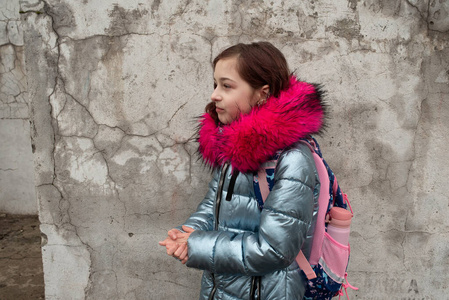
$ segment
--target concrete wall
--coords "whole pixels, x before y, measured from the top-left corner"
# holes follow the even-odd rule
[[[33,166],[33,159],[30,136],[29,105],[28,107],[29,96],[27,92],[27,81],[25,69],[24,45],[23,32],[19,11],[19,1],[0,1],[0,212],[15,214],[37,214],[37,203],[36,199]]]
[[[212,90],[211,59],[224,47],[239,42],[269,40],[283,51],[291,66],[303,80],[323,83],[328,92],[330,120],[327,132],[319,139],[328,161],[339,176],[340,184],[349,195],[356,213],[351,236],[352,256],[349,270],[351,282],[361,290],[349,294],[358,299],[445,299],[449,291],[447,239],[449,230],[447,184],[448,138],[445,132],[449,124],[449,1],[415,0],[215,1],[122,1],[28,0],[19,2],[24,30],[26,71],[33,123],[32,138],[41,229],[48,239],[43,252],[47,299],[195,299],[198,293],[200,272],[186,268],[166,255],[156,242],[165,236],[166,230],[180,223],[193,211],[205,192],[209,175],[195,157],[195,117],[202,112]]]

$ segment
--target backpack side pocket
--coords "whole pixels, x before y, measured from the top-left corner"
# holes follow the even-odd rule
[[[327,274],[330,277],[336,282],[340,283],[344,282],[345,275],[349,259],[350,249],[349,245],[344,245],[338,242],[334,239],[325,231],[322,247],[322,255],[319,261],[319,263]]]

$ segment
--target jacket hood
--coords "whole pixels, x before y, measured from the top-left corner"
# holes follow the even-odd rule
[[[271,158],[277,151],[292,145],[300,139],[319,132],[323,125],[324,119],[324,107],[321,97],[322,93],[318,86],[297,80],[295,76],[291,76],[289,89],[281,92],[278,98],[270,97],[265,104],[259,107],[255,107],[247,114],[243,115],[228,125],[217,125],[213,118],[206,112],[200,119],[198,135],[199,150],[205,163],[215,168],[229,161],[233,168],[243,173],[257,171],[260,165]]]

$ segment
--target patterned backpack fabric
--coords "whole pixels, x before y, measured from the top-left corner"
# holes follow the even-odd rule
[[[358,290],[347,282],[347,275],[346,271],[348,266],[350,249],[349,245],[343,245],[334,240],[327,232],[327,222],[329,219],[329,212],[332,207],[339,207],[347,209],[348,205],[352,214],[353,212],[346,195],[342,193],[333,172],[323,158],[318,143],[314,138],[311,137],[300,141],[308,146],[312,153],[320,180],[320,187],[319,206],[316,226],[313,238],[311,253],[308,261],[301,251],[296,259],[297,263],[308,279],[306,290],[304,297],[305,300],[318,299],[330,299],[335,296],[342,296],[344,288],[347,298],[347,287]],[[277,152],[273,159],[264,164],[258,174],[254,176],[254,188],[259,206],[262,209],[265,200],[274,185],[274,176],[277,160],[281,152]]]

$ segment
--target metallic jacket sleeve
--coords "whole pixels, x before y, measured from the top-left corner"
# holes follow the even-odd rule
[[[187,266],[207,270],[214,273],[227,274],[261,275],[288,267],[292,263],[299,252],[305,240],[309,228],[312,222],[314,202],[314,189],[316,182],[316,170],[314,162],[309,150],[305,146],[285,151],[279,158],[275,174],[275,183],[265,202],[261,215],[259,232],[206,231],[197,230],[191,234],[188,240],[188,257]]]
[[[213,173],[213,177],[209,183],[209,188],[207,193],[205,197],[202,202],[198,206],[196,212],[191,215],[183,224],[196,230],[213,230],[214,212],[214,205],[218,184],[220,170],[216,169]],[[181,226],[176,228],[182,231]]]

